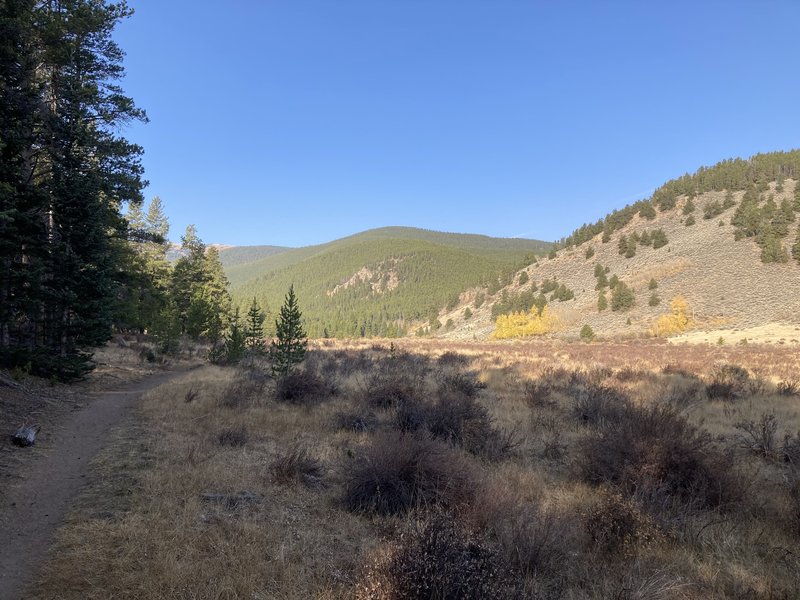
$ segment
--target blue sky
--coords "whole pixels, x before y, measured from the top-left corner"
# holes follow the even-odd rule
[[[144,146],[148,199],[158,194],[166,204],[174,240],[192,222],[207,243],[298,245],[323,242],[373,227],[399,225],[509,237],[518,236],[552,240],[648,194],[664,181],[725,158],[800,147],[800,77],[797,44],[800,1],[549,2],[489,0],[254,1],[129,0],[136,13],[118,27],[115,36],[127,55],[125,89],[150,116],[150,124],[128,127],[126,137]]]

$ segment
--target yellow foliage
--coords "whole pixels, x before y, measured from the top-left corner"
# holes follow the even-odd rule
[[[653,336],[667,336],[682,332],[689,328],[692,324],[691,319],[689,315],[690,311],[688,303],[682,296],[676,296],[670,303],[670,314],[662,315],[655,324],[652,329]]]
[[[534,306],[529,313],[521,312],[498,316],[496,320],[496,328],[492,336],[497,339],[506,339],[546,334],[555,331],[559,325],[559,319],[546,305],[540,315]]]

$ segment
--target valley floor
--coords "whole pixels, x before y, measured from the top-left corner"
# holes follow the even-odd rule
[[[39,598],[612,598],[794,598],[800,591],[800,479],[800,360],[794,347],[771,345],[676,346],[663,343],[573,344],[558,342],[498,343],[443,343],[433,340],[318,344],[295,376],[275,383],[258,361],[237,368],[205,366],[145,393],[127,427],[118,429],[92,466],[98,475],[75,504],[30,597]]]

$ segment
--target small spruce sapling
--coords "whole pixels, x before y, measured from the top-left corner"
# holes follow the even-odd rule
[[[279,317],[276,321],[276,339],[271,342],[270,357],[272,361],[272,370],[273,376],[284,376],[292,372],[295,366],[305,359],[308,341],[301,322],[302,316],[292,284],[287,294],[283,305],[280,310]]]

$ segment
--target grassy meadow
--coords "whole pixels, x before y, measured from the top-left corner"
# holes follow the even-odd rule
[[[345,598],[368,599],[442,598],[758,598],[797,598],[800,592],[800,357],[790,348],[771,346],[675,346],[653,343],[445,343],[432,340],[403,340],[398,343],[327,343],[314,346],[299,372],[276,382],[258,360],[236,367],[204,366],[146,395],[133,422],[116,432],[115,441],[94,464],[100,478],[85,493],[62,530],[33,598]]]

